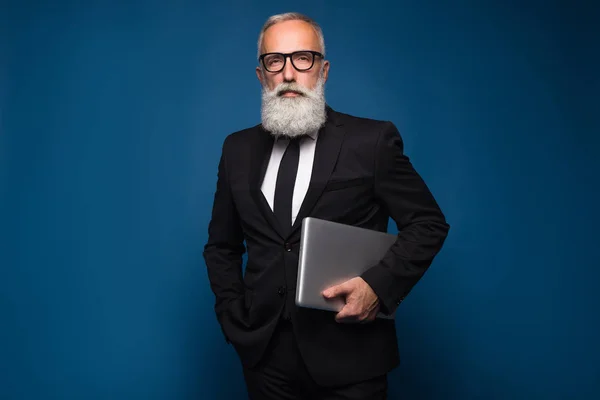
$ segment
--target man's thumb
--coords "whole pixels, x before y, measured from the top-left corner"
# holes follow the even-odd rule
[[[341,295],[345,293],[346,292],[346,288],[343,283],[329,288],[323,292],[324,297],[329,298],[333,298]]]

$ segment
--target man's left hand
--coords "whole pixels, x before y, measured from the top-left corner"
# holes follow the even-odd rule
[[[345,300],[345,306],[337,313],[335,318],[337,322],[350,323],[362,323],[374,321],[379,310],[380,306],[378,297],[369,285],[360,277],[356,277],[336,286],[332,286],[323,292],[323,296],[328,299],[342,296]]]

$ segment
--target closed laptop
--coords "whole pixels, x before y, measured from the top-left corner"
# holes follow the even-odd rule
[[[297,285],[295,302],[297,306],[330,311],[340,311],[344,305],[344,299],[340,297],[333,299],[325,299],[321,293],[327,288],[344,282],[360,275],[365,271],[379,262],[397,239],[396,235],[320,219],[307,217],[302,222]],[[392,319],[393,315],[389,317],[379,312],[378,317]]]

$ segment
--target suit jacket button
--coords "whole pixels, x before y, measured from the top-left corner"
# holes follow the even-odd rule
[[[287,241],[284,245],[285,250],[289,252],[290,251],[292,250],[292,244],[288,242]]]
[[[282,286],[278,288],[278,292],[279,296],[281,296],[285,295],[286,291],[286,290],[285,286]]]

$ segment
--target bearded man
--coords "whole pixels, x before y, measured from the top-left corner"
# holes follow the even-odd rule
[[[399,356],[395,323],[392,319],[376,318],[377,313],[392,314],[428,268],[445,241],[449,227],[437,203],[403,151],[403,142],[394,123],[357,117],[337,112],[326,104],[323,90],[331,66],[325,58],[325,45],[321,29],[315,21],[301,14],[289,13],[270,17],[259,35],[257,76],[263,88],[261,124],[226,136],[222,149],[208,239],[204,252],[211,288],[216,298],[215,311],[226,341],[234,346],[242,364],[246,386],[251,399],[387,399],[389,372],[399,364]],[[391,216],[399,230],[396,241],[381,261],[361,275],[325,291],[325,298],[342,297],[346,304],[339,313],[296,307],[295,300],[301,220],[308,216],[385,232]],[[242,273],[242,256],[247,251],[247,265]]]

